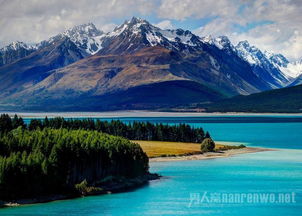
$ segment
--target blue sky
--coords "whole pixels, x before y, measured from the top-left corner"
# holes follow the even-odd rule
[[[251,22],[244,24],[246,25],[242,25],[235,23],[233,26],[234,31],[240,33],[245,33],[251,30],[260,26],[262,26],[269,25],[274,23],[273,21],[265,20],[261,21]]]
[[[300,24],[302,19],[302,0],[296,0],[209,0],[91,0],[25,0],[0,0],[0,27],[2,30],[0,36],[0,46],[3,46],[13,41],[23,41],[33,43],[46,39],[67,29],[76,25],[89,22],[93,22],[100,28],[107,31],[122,23],[133,16],[141,17],[164,28],[181,28],[190,30],[201,36],[209,35],[210,34],[214,36],[225,35],[229,37],[233,43],[237,43],[241,40],[246,40],[262,49],[283,54],[291,60],[295,60],[301,58],[302,54],[302,25]]]

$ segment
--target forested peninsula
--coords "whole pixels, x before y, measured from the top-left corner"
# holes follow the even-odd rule
[[[88,119],[78,120],[58,118],[38,120],[32,119],[29,124],[25,124],[23,119],[15,115],[12,119],[4,113],[0,118],[0,199],[4,203],[22,200],[30,200],[34,202],[49,201],[61,197],[63,198],[120,191],[139,186],[160,176],[149,173],[149,160],[146,154],[139,145],[128,140],[151,140],[201,143],[209,135],[200,128],[193,128],[184,124],[171,126],[167,125],[136,122],[127,124],[117,121],[104,121]]]

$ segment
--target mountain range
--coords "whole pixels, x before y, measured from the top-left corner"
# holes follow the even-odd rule
[[[178,29],[172,30],[163,30],[142,19],[134,17],[117,27],[111,32],[105,33],[90,23],[77,26],[40,43],[33,45],[28,45],[22,42],[16,42],[0,49],[0,108],[17,110],[102,110],[125,109],[153,109],[174,107],[197,103],[202,104],[207,104],[238,95],[244,95],[301,84],[302,80],[302,61],[291,63],[281,54],[272,54],[261,50],[245,41],[239,42],[235,47],[226,36],[214,37],[209,36],[200,37],[187,30]]]

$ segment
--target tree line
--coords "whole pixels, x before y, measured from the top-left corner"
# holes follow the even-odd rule
[[[46,118],[42,120],[36,119],[32,119],[28,125],[25,124],[23,119],[15,115],[12,119],[7,115],[5,114],[0,116],[0,131],[8,131],[18,127],[27,128],[30,130],[49,128],[60,129],[58,128],[75,129],[95,130],[97,131],[107,133],[112,135],[119,136],[132,140],[145,140],[162,141],[185,142],[201,143],[205,138],[209,138],[210,134],[201,128],[194,128],[186,124],[169,125],[165,124],[153,124],[149,122],[142,122],[124,123],[119,120],[105,121],[89,119],[65,119],[61,117],[51,118]]]

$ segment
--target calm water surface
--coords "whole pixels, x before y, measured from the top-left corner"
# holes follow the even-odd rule
[[[121,120],[128,122],[136,120],[169,123],[169,124],[188,123],[195,127],[202,127],[210,132],[215,140],[243,142],[250,146],[258,146],[276,148],[282,148],[276,151],[239,155],[234,157],[201,161],[164,162],[158,163],[151,163],[151,171],[159,173],[165,177],[160,180],[152,181],[149,185],[130,192],[117,194],[98,196],[92,196],[83,198],[10,208],[0,210],[0,215],[224,215],[228,216],[245,215],[284,215],[288,216],[295,215],[301,215],[302,209],[302,117],[280,116],[250,117],[240,116],[242,117],[210,117],[162,118],[121,118]],[[231,195],[250,194],[264,197],[261,202],[249,202],[245,200],[241,203],[231,202]],[[278,202],[278,196],[291,196],[287,203]],[[228,203],[218,202],[221,194],[228,195]],[[267,194],[275,197],[275,201],[264,200]],[[217,199],[208,200],[211,196]]]

